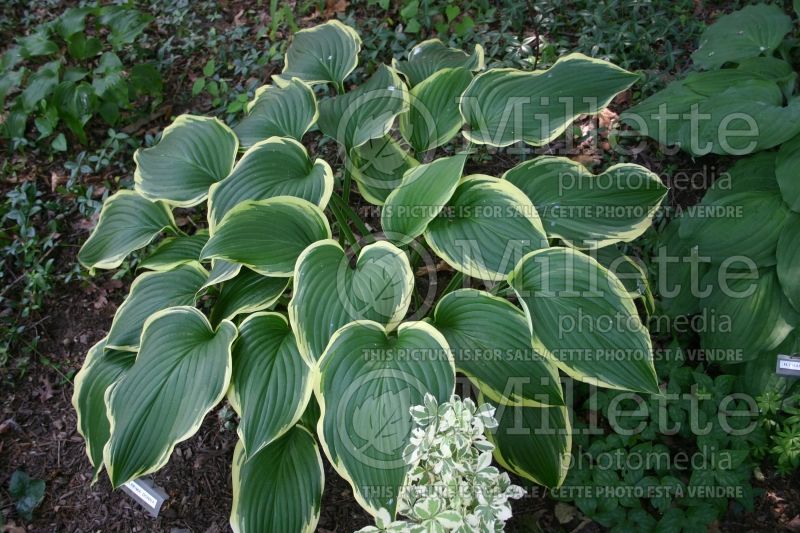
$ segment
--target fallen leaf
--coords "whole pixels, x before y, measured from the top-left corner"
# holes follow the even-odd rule
[[[577,508],[562,502],[560,502],[555,505],[554,513],[557,519],[560,524],[566,524],[572,521],[576,516],[577,512]]]

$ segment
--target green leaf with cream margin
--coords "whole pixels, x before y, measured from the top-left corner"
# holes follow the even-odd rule
[[[468,129],[464,131],[465,138],[475,143],[503,147],[522,140],[529,145],[539,146],[555,140],[579,115],[598,113],[610,103],[615,96],[630,87],[640,77],[608,62],[573,53],[561,58],[548,70],[526,71],[506,68],[489,70],[478,75],[462,95],[460,109]]]
[[[162,230],[176,227],[171,211],[161,202],[152,202],[129,190],[120,190],[104,202],[98,222],[91,235],[78,252],[78,258],[81,264],[90,269],[112,269],[118,267],[128,254],[149,244]]]
[[[249,149],[260,141],[274,136],[291,138],[300,141],[305,133],[317,122],[318,110],[316,98],[312,89],[299,79],[293,79],[282,86],[274,85],[265,85],[257,89],[254,100],[248,105],[247,114],[234,129],[242,148]]]
[[[649,333],[640,320],[634,303],[623,284],[611,273],[591,257],[570,248],[556,247],[533,252],[525,256],[507,278],[518,297],[527,317],[535,351],[551,358],[560,369],[575,379],[599,386],[648,393],[659,393]]]
[[[136,166],[134,177],[136,191],[149,200],[162,200],[176,207],[190,207],[200,203],[207,197],[210,186],[224,179],[232,170],[238,148],[238,140],[232,130],[216,118],[187,115],[181,115],[165,129],[158,144],[152,147],[138,150],[134,155]]]
[[[231,320],[240,314],[251,313],[269,308],[274,305],[286,290],[290,282],[290,278],[280,277],[266,277],[247,268],[242,268],[233,278],[223,283],[218,296],[211,310],[210,319],[213,325],[225,319]]]
[[[281,196],[291,196],[304,199],[317,205],[324,210],[332,193],[334,180],[331,168],[323,159],[310,160],[305,147],[293,139],[277,137],[271,137],[256,144],[244,153],[229,176],[221,182],[212,185],[209,197],[208,219],[211,233],[215,232],[216,227],[225,215],[238,204],[246,200],[261,200]]]
[[[544,486],[551,488],[560,486],[568,473],[572,443],[572,431],[567,408],[562,406],[546,407],[527,407],[499,405],[496,412],[498,423],[496,428],[486,431],[487,438],[495,444],[494,457],[502,467],[522,477]]]
[[[766,54],[771,54],[781,43],[785,35],[792,30],[792,20],[779,6],[760,3],[747,6],[733,13],[721,16],[716,22],[707,28],[701,36],[697,50],[691,56],[695,66],[704,69],[716,69],[728,62],[736,62]]]
[[[126,482],[157,470],[166,464],[176,444],[188,438],[198,430],[204,417],[224,396],[230,382],[231,370],[231,346],[238,333],[233,323],[225,320],[215,331],[200,311],[189,307],[174,307],[152,315],[145,324],[140,350],[133,365],[122,378],[106,392],[107,413],[111,424],[110,438],[104,449],[104,461],[113,487],[118,487]]]
[[[431,222],[425,231],[425,240],[435,253],[455,269],[471,277],[487,280],[498,281],[504,280],[520,259],[529,252],[548,247],[547,237],[536,209],[523,192],[507,181],[484,175],[472,175],[463,178],[442,214]]]
[[[402,453],[409,442],[413,425],[409,408],[422,403],[425,393],[430,393],[440,402],[447,401],[454,391],[454,369],[446,339],[429,324],[422,322],[407,322],[400,325],[396,334],[389,334],[380,324],[369,321],[355,321],[338,330],[330,341],[319,363],[319,380],[315,386],[315,393],[321,409],[321,417],[318,423],[318,435],[325,453],[337,472],[351,484],[356,500],[374,517],[380,508],[386,508],[393,517],[398,503],[396,498],[409,470]]]
[[[485,69],[484,50],[481,45],[476,44],[472,54],[468,54],[461,50],[447,47],[438,39],[430,39],[415,45],[409,53],[407,60],[399,61],[393,59],[392,66],[408,80],[410,86],[414,87],[440,70],[448,68],[464,68],[470,71],[479,71]]]
[[[474,289],[461,289],[447,294],[437,304],[433,317],[432,324],[446,339],[453,353],[456,369],[470,378],[487,398],[494,403],[532,406],[553,405],[563,405],[564,399],[557,368],[553,362],[533,350],[527,321],[523,312],[505,299]]]
[[[159,311],[175,306],[194,305],[198,293],[207,280],[208,272],[196,261],[168,271],[146,272],[135,279],[125,300],[116,312],[108,335],[107,348],[134,351],[138,349],[143,326],[149,317]]]
[[[218,259],[241,264],[265,276],[280,277],[292,277],[297,257],[309,246],[316,241],[331,238],[331,230],[324,213],[315,205],[303,199],[286,196],[278,196],[269,199],[256,201],[250,200],[239,203],[226,214],[204,248],[200,259]]]
[[[800,179],[797,178],[800,176],[800,134],[781,146],[778,153],[776,161],[776,177],[784,201],[790,208],[793,212],[800,212]]]
[[[800,214],[792,213],[786,220],[778,240],[777,255],[777,274],[784,293],[796,310],[800,311]]]
[[[446,143],[456,136],[464,122],[459,110],[459,98],[472,80],[472,73],[467,68],[452,68],[439,71],[411,89],[409,111],[400,115],[400,132],[418,154],[433,149]]]
[[[402,181],[404,173],[419,164],[408,151],[390,136],[385,136],[370,140],[362,145],[351,150],[346,162],[348,172],[350,172],[358,187],[360,194],[369,202],[375,205],[383,205],[391,192],[399,186]]]
[[[152,253],[139,263],[140,268],[159,271],[164,271],[173,269],[180,265],[198,261],[202,249],[209,237],[208,230],[198,230],[194,235],[183,235],[167,238],[160,242]]]
[[[286,80],[296,77],[310,84],[326,83],[330,82],[339,87],[343,87],[343,82],[358,64],[358,57],[361,47],[361,39],[354,29],[336,20],[332,20],[325,23],[299,31],[294,35],[285,55],[285,66],[279,78]]]
[[[81,368],[75,377],[72,404],[77,414],[77,430],[85,440],[87,454],[94,469],[93,482],[96,482],[98,476],[103,467],[103,449],[110,435],[110,424],[106,414],[105,393],[108,387],[118,380],[134,363],[137,354],[129,351],[105,350],[106,339],[102,339],[90,349]]]
[[[563,157],[542,156],[522,163],[507,171],[502,177],[523,191],[539,212],[545,229],[550,236],[556,236],[573,246],[580,248],[601,248],[619,242],[628,242],[641,235],[650,227],[652,218],[668,191],[657,175],[638,165],[632,164],[617,164],[596,176],[579,163]]]
[[[409,96],[407,87],[394,70],[382,64],[371,77],[357,88],[346,93],[319,101],[319,111],[318,126],[325,135],[335,140],[347,150],[357,147],[372,139],[381,137],[388,133],[396,116],[408,110],[409,106]]]
[[[454,193],[459,183],[467,155],[459,154],[454,156],[439,158],[427,164],[421,164],[412,168],[405,173],[400,186],[390,193],[381,212],[381,227],[389,239],[398,244],[407,244],[423,233],[430,222],[436,218]]]
[[[233,497],[230,524],[234,533],[260,533],[313,532],[318,522],[324,485],[324,472],[321,457],[313,436],[307,429],[298,425],[290,429],[281,437],[253,456],[247,458],[240,440],[234,451],[232,467]]]
[[[354,320],[371,320],[379,323],[392,331],[406,314],[410,303],[414,285],[413,273],[407,257],[404,252],[388,242],[379,242],[363,247],[353,269],[350,265],[350,259],[336,241],[324,240],[311,245],[298,258],[294,275],[294,285],[292,298],[288,306],[290,321],[295,333],[301,354],[312,365],[316,364],[332,337],[339,328]]]
[[[239,325],[239,336],[233,348],[233,372],[228,397],[241,420],[237,430],[246,457],[251,458],[291,428],[300,418],[311,396],[312,390],[312,372],[300,354],[292,329],[284,315],[272,312],[263,312],[250,315]]]

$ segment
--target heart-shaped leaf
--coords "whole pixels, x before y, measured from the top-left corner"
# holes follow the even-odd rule
[[[375,205],[383,205],[389,194],[401,184],[405,172],[419,164],[410,154],[393,139],[389,135],[370,140],[362,145],[351,150],[350,156],[347,160],[347,171],[351,173],[362,196],[369,202]]]
[[[505,181],[482,175],[463,177],[444,211],[429,224],[425,232],[426,241],[436,253],[454,268],[471,277],[488,280],[502,281],[527,252],[548,247],[548,241],[537,211],[522,191]]]
[[[97,225],[78,253],[78,260],[87,268],[111,269],[118,267],[129,253],[147,245],[163,230],[175,226],[171,211],[162,203],[149,201],[132,191],[122,190],[107,199],[103,205]]]
[[[316,241],[331,237],[331,231],[324,213],[315,205],[303,199],[286,196],[279,196],[264,200],[248,200],[238,204],[226,214],[204,248],[201,259],[219,259],[244,265],[265,276],[282,277],[291,277],[298,257],[305,248]]]
[[[244,153],[229,176],[224,181],[214,184],[210,189],[208,219],[212,234],[222,218],[234,207],[245,200],[261,200],[279,196],[291,196],[305,199],[324,209],[327,204],[333,189],[333,174],[329,165],[322,159],[311,161],[305,148],[298,142],[292,139],[276,137],[271,137],[256,144]]]
[[[285,55],[285,65],[280,77],[286,81],[296,77],[310,84],[331,82],[341,87],[344,79],[356,68],[362,40],[354,29],[336,20],[331,20],[323,24],[301,30],[294,35]]]
[[[652,217],[666,195],[668,190],[657,176],[643,167],[633,164],[616,164],[599,175],[594,175],[581,164],[564,157],[543,156],[522,163],[507,171],[503,177],[525,193],[541,215],[545,230],[549,235],[556,236],[578,248],[600,248],[622,241],[627,242],[639,236],[650,226]]]
[[[409,469],[403,458],[403,452],[409,441],[413,425],[409,408],[422,403],[425,394],[430,393],[440,402],[446,401],[454,391],[454,370],[446,340],[430,325],[420,322],[408,322],[400,325],[396,336],[390,336],[380,324],[368,320],[348,324],[335,333],[320,361],[320,379],[315,391],[323,415],[318,425],[318,435],[329,461],[351,485],[358,502],[374,516],[383,507],[393,516],[397,506],[397,496]]]
[[[242,148],[248,149],[260,141],[274,136],[291,138],[300,141],[305,133],[315,124],[318,116],[317,102],[313,90],[299,79],[293,79],[280,86],[266,85],[257,89],[255,98],[248,106],[247,114],[234,129]]]
[[[161,241],[152,253],[139,263],[140,268],[159,271],[171,270],[180,265],[198,261],[202,249],[209,237],[208,230],[199,230],[194,234],[168,238]]]
[[[277,301],[287,288],[290,280],[284,277],[266,277],[247,268],[242,268],[240,272],[233,278],[223,283],[219,296],[215,302],[210,317],[213,325],[225,319],[231,320],[238,315],[244,313],[251,313],[269,308]]]
[[[222,180],[231,172],[238,147],[238,141],[233,131],[216,118],[182,115],[164,130],[160,142],[151,148],[140,149],[133,155],[136,166],[134,177],[137,192],[151,200],[163,200],[177,207],[190,207],[201,203],[206,197],[211,185]]]
[[[304,251],[298,259],[294,275],[294,288],[288,311],[301,353],[311,365],[317,362],[336,330],[352,321],[366,319],[380,323],[390,330],[396,327],[408,310],[413,289],[413,273],[405,254],[390,243],[380,242],[364,247],[358,257],[354,269],[350,267],[350,260],[336,241],[326,240],[314,244]]]
[[[440,70],[448,68],[464,68],[470,71],[479,71],[485,67],[484,58],[484,49],[480,44],[476,45],[471,55],[457,49],[447,47],[438,39],[430,39],[417,44],[409,53],[407,60],[401,61],[393,60],[393,67],[404,75],[412,88]]]

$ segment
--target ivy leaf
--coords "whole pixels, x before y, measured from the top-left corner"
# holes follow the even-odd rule
[[[9,484],[9,494],[14,499],[16,511],[25,519],[29,521],[32,519],[32,512],[42,501],[44,497],[45,483],[43,480],[31,478],[23,471],[17,470],[12,475]]]

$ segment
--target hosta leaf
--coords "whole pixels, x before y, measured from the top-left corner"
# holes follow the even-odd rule
[[[284,277],[278,278],[264,276],[244,267],[236,276],[223,284],[219,296],[214,304],[210,317],[213,325],[225,319],[231,320],[236,316],[243,313],[251,313],[269,308],[278,300],[288,286],[290,280]]]
[[[142,329],[147,319],[156,312],[170,307],[194,304],[197,293],[206,281],[208,274],[198,262],[178,266],[170,271],[144,273],[134,280],[127,298],[117,310],[108,335],[107,347],[116,349],[136,350],[139,346]]]
[[[483,394],[494,404],[537,405],[563,405],[563,395],[557,368],[552,362],[532,349],[530,333],[524,313],[508,301],[485,292],[472,289],[463,289],[449,293],[438,302],[432,323],[445,337],[452,351],[457,371],[466,375],[477,384]]]
[[[405,172],[419,164],[405,149],[389,136],[386,136],[370,140],[350,152],[350,156],[347,160],[347,169],[352,175],[362,196],[371,203],[377,205],[383,205],[388,196],[401,182]]]
[[[255,99],[249,106],[247,115],[234,129],[239,139],[242,148],[248,149],[260,141],[274,136],[292,138],[299,141],[317,120],[318,114],[317,104],[313,89],[298,79],[294,79],[281,86],[266,85],[257,90]]]
[[[795,212],[800,212],[800,134],[780,147],[776,162],[776,174],[777,180],[784,202],[789,205],[790,209]]]
[[[140,268],[163,271],[172,269],[182,264],[198,261],[203,247],[209,238],[208,231],[204,230],[199,230],[195,234],[168,238],[159,243],[155,250],[139,264]]]
[[[631,298],[642,298],[648,313],[653,314],[655,303],[647,277],[647,265],[640,259],[626,255],[616,246],[608,246],[595,251],[597,261],[607,269],[622,282]]]
[[[406,61],[393,61],[393,67],[404,75],[412,87],[444,68],[462,68],[472,71],[479,71],[485,67],[484,58],[484,48],[480,45],[476,45],[471,55],[457,49],[447,47],[438,39],[430,39],[417,44],[410,52]]]
[[[323,100],[319,104],[319,115],[318,124],[321,131],[338,142],[348,150],[359,146],[371,139],[382,137],[388,132],[396,116],[408,110],[409,102],[408,90],[395,71],[382,64],[375,73],[364,83],[357,88],[344,94]]]
[[[235,325],[225,320],[215,332],[207,320],[197,309],[186,307],[174,307],[157,313],[149,318],[143,330],[141,347],[134,364],[106,394],[107,413],[111,421],[111,436],[104,450],[104,462],[113,486],[118,487],[128,481],[157,470],[166,464],[175,445],[193,435],[200,426],[203,418],[223,397],[230,381],[231,369],[231,345],[237,334]]]
[[[777,275],[784,293],[796,310],[800,311],[800,214],[793,213],[786,219],[779,237],[777,249]]]
[[[546,144],[561,134],[580,114],[596,114],[609,104],[614,97],[637,81],[638,76],[604,61],[574,53],[561,58],[548,70],[530,72],[512,69],[492,69],[478,75],[463,94],[460,109],[468,128],[463,134],[473,142],[495,146],[507,146],[521,140],[535,146]]]
[[[219,284],[234,278],[239,274],[242,268],[242,264],[225,261],[220,259],[212,260],[212,267],[207,280],[203,287],[204,288]]]
[[[464,177],[441,215],[430,222],[425,232],[426,241],[436,253],[455,269],[475,278],[496,281],[503,280],[525,254],[531,251],[548,247],[547,238],[536,209],[522,191],[509,183],[489,176],[475,175]]]
[[[709,269],[708,263],[700,260],[697,249],[690,242],[680,237],[679,230],[681,222],[679,217],[669,222],[659,235],[655,261],[658,266],[657,272],[659,293],[661,301],[661,311],[667,315],[673,317],[693,314],[698,311],[698,303],[699,281]]]
[[[390,243],[380,242],[364,247],[359,255],[354,268],[350,268],[350,260],[336,241],[326,240],[313,244],[298,259],[294,275],[294,288],[288,311],[301,353],[311,365],[319,359],[333,334],[341,327],[352,321],[366,319],[380,323],[390,330],[396,327],[408,310],[413,289],[413,273],[405,254]]]
[[[236,533],[267,533],[310,532],[315,530],[319,517],[324,481],[324,473],[321,457],[313,436],[308,430],[296,425],[280,438],[250,458],[246,457],[240,440],[234,452],[232,473],[233,483],[233,500],[230,522],[232,530]]]
[[[704,197],[699,209],[685,212],[680,227],[680,237],[696,246],[701,257],[709,257],[713,263],[719,264],[732,257],[747,258],[758,266],[771,266],[776,264],[776,252],[780,231],[789,212],[778,191],[754,191],[730,192],[726,195],[708,200]],[[737,268],[747,268],[739,259]],[[766,219],[771,223],[765,224]]]
[[[658,384],[652,358],[652,349],[649,334],[639,319],[635,306],[623,284],[612,274],[591,257],[569,248],[556,247],[532,252],[524,257],[507,279],[521,301],[533,335],[533,347],[537,352],[550,356],[560,369],[576,379],[601,386],[640,392],[659,393]]]
[[[296,77],[310,84],[330,82],[339,86],[356,67],[361,46],[361,39],[354,29],[336,20],[332,20],[311,28],[303,29],[295,34],[286,52],[284,68],[280,77],[286,80]]]
[[[403,451],[408,443],[413,424],[409,410],[411,406],[421,404],[425,393],[430,393],[440,402],[446,401],[454,391],[454,370],[445,338],[431,326],[421,322],[408,322],[400,325],[396,335],[389,335],[381,325],[369,320],[349,323],[335,333],[320,361],[320,378],[315,390],[322,414],[318,427],[318,433],[324,450],[332,465],[351,484],[357,501],[374,516],[383,507],[393,516],[397,505],[397,497],[409,467],[403,459]]]
[[[756,280],[730,274],[724,279],[726,286],[722,288],[718,283],[724,276],[714,267],[701,282],[701,287],[712,287],[711,292],[700,301],[707,313],[715,318],[701,333],[701,347],[709,360],[719,360],[723,362],[737,362],[755,359],[761,352],[775,348],[790,334],[798,320],[798,315],[784,295],[775,268],[761,269],[760,276]]]
[[[311,161],[305,148],[295,140],[277,137],[272,137],[258,143],[248,150],[237,163],[229,177],[223,181],[212,186],[210,191],[208,217],[212,234],[224,216],[235,206],[245,200],[261,200],[279,196],[292,196],[305,199],[325,209],[333,189],[333,175],[330,166],[322,159]]]
[[[390,240],[399,244],[406,244],[422,234],[430,222],[436,218],[453,194],[458,185],[466,158],[466,153],[449,157],[439,158],[430,163],[416,166],[406,172],[399,187],[390,193],[381,212],[381,225],[384,232]]]
[[[418,154],[445,144],[458,133],[463,122],[459,109],[459,98],[472,80],[472,73],[466,68],[442,69],[414,87],[410,92],[410,110],[400,116],[400,132]]]
[[[229,398],[241,419],[238,432],[246,457],[251,458],[294,425],[300,418],[312,393],[311,370],[299,353],[294,335],[286,318],[278,313],[264,312],[251,315],[239,326],[239,336],[233,350],[233,372]]]
[[[498,421],[498,427],[487,431],[487,437],[495,444],[494,457],[502,467],[522,477],[544,486],[552,488],[562,485],[569,468],[572,440],[571,436],[572,432],[566,407],[527,407],[499,405],[495,415]]]
[[[297,257],[309,245],[317,241],[331,237],[330,228],[323,212],[315,205],[305,200],[287,196],[278,196],[266,200],[246,201],[240,203],[226,214],[202,251],[202,259],[219,259],[242,264],[263,275],[279,277],[291,277]]]
[[[136,166],[134,177],[137,192],[152,200],[162,200],[179,207],[189,207],[201,203],[206,197],[211,185],[223,179],[231,172],[238,147],[238,141],[233,131],[216,118],[182,115],[164,130],[160,142],[151,148],[140,149],[133,155]]]
[[[779,6],[763,4],[749,5],[738,11],[721,17],[703,32],[697,49],[692,55],[692,61],[701,68],[710,69],[718,68],[727,62],[734,62],[772,52],[779,46],[785,36],[792,28],[792,20]]]
[[[175,225],[171,212],[164,204],[149,201],[132,191],[122,190],[106,200],[102,208],[97,225],[78,253],[78,258],[81,264],[88,268],[112,269],[118,267],[129,253],[147,245],[163,230]]]
[[[629,241],[639,236],[650,226],[652,216],[667,193],[667,189],[658,177],[643,167],[633,164],[616,164],[599,175],[594,175],[579,163],[563,157],[543,156],[520,164],[505,173],[503,177],[525,193],[539,212],[548,235],[556,236],[578,248],[599,248],[623,241]]]
[[[103,466],[103,449],[109,437],[110,431],[109,421],[106,415],[105,394],[107,388],[121,377],[133,364],[137,354],[130,352],[105,349],[106,340],[102,339],[89,350],[83,365],[75,377],[72,404],[77,414],[77,429],[86,441],[86,451],[94,470],[94,482]]]

